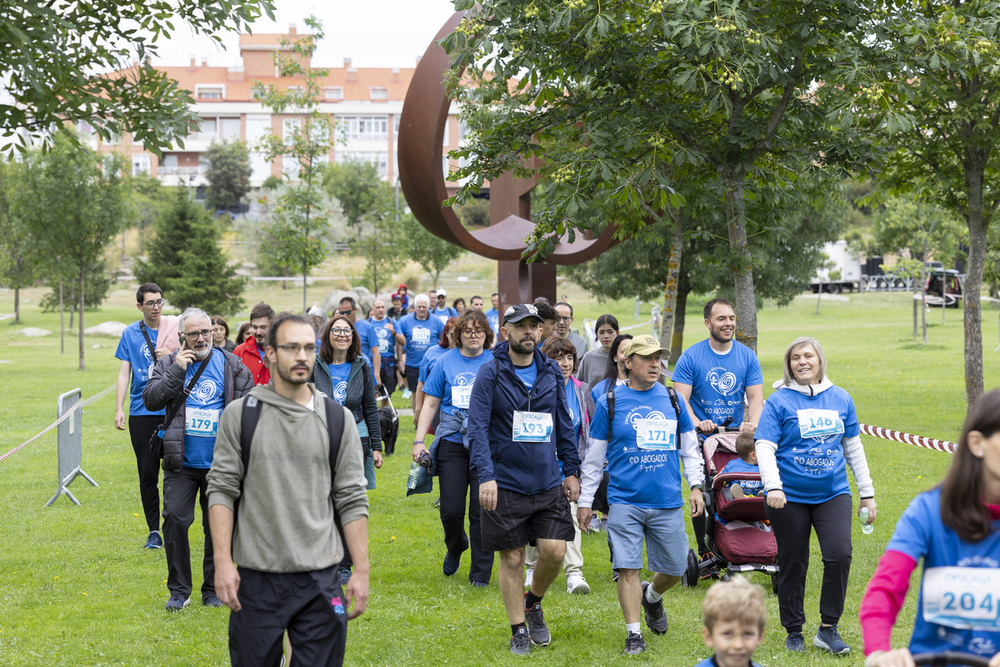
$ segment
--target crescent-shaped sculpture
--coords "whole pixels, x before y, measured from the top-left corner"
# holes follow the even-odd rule
[[[592,259],[616,243],[613,223],[596,239],[578,233],[572,243],[563,239],[556,244],[554,253],[541,262],[527,264],[520,258],[526,247],[525,240],[535,227],[530,218],[530,193],[536,179],[518,179],[507,173],[490,183],[490,227],[472,232],[464,228],[454,211],[442,203],[449,197],[443,171],[443,139],[451,102],[445,88],[444,77],[451,64],[446,52],[438,43],[458,26],[466,12],[457,12],[446,22],[420,60],[408,89],[401,114],[397,151],[401,186],[408,205],[419,222],[436,236],[485,257],[499,261],[500,300],[505,304],[531,301],[534,297],[545,296],[555,303],[555,264],[572,265]]]

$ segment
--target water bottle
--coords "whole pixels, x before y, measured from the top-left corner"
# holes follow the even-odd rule
[[[421,466],[417,463],[413,461],[409,474],[407,483],[407,487],[410,491],[416,489],[420,468]]]
[[[862,532],[865,534],[871,534],[874,529],[873,523],[869,523],[869,509],[866,507],[862,507],[860,511],[860,519]]]

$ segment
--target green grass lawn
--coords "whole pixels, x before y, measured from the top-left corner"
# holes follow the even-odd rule
[[[164,553],[142,551],[146,525],[141,517],[134,460],[127,433],[113,429],[113,396],[106,396],[85,409],[83,467],[101,486],[93,489],[81,478],[70,487],[82,504],[78,508],[62,497],[51,508],[42,507],[57,489],[55,433],[47,434],[0,464],[0,665],[227,665],[227,611],[193,605],[181,613],[167,615]],[[371,493],[370,546],[373,590],[367,613],[350,626],[348,665],[514,664],[507,651],[509,632],[495,578],[487,589],[472,589],[466,581],[468,562],[450,579],[440,574],[444,550],[433,495],[404,497],[413,421],[403,417],[397,455],[389,458],[379,475],[379,488]],[[853,295],[848,302],[824,302],[818,316],[812,299],[800,299],[787,308],[765,307],[760,314],[760,352],[767,394],[780,373],[781,357],[789,341],[800,335],[814,335],[824,344],[831,379],[852,393],[862,422],[954,441],[964,416],[961,312],[949,310],[944,326],[935,311],[928,348],[912,346],[908,294]],[[38,312],[39,291],[28,291],[21,327],[0,320],[0,367],[5,399],[0,415],[0,456],[53,422],[57,395],[79,386],[89,398],[114,382],[119,363],[113,359],[117,338],[86,338],[87,371],[77,371],[76,338],[67,337],[67,354],[60,356],[58,334],[35,340],[17,333],[26,325],[58,331],[58,316]],[[874,534],[866,537],[855,523],[853,572],[841,632],[856,654],[847,660],[825,657],[813,650],[793,658],[784,652],[775,596],[768,594],[769,631],[756,659],[768,665],[860,665],[861,641],[857,610],[865,586],[901,512],[915,494],[939,481],[950,459],[947,454],[865,437],[880,513]],[[590,596],[568,596],[561,575],[545,598],[546,615],[554,638],[551,646],[533,651],[532,661],[556,665],[589,665],[622,660],[624,627],[610,575],[605,535],[584,535],[585,574],[594,592]],[[700,639],[700,607],[704,585],[691,589],[675,588],[664,597],[671,628],[663,638],[647,634],[648,650],[638,661],[687,667],[707,655]],[[632,302],[588,303],[579,289],[563,284],[577,307],[577,322],[605,311],[618,313],[624,327],[634,323]],[[86,315],[88,326],[106,320],[132,321],[137,317],[130,289],[116,290],[103,310]],[[998,384],[997,311],[984,311],[986,388]],[[814,546],[806,599],[808,633],[818,624],[819,551]],[[246,303],[265,297],[278,308],[300,305],[301,293],[274,287],[254,289]],[[699,301],[693,300],[687,322],[687,346],[705,337]],[[898,644],[906,643],[914,614],[911,597],[894,638]],[[13,312],[13,296],[0,296],[0,314]],[[192,530],[192,551],[200,552],[199,529]],[[471,297],[449,283],[450,295]],[[200,568],[195,564],[195,586],[200,586]]]

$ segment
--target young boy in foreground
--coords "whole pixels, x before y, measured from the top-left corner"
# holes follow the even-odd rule
[[[762,643],[766,618],[766,608],[763,590],[759,585],[752,584],[738,574],[728,581],[712,584],[703,601],[703,638],[707,646],[714,650],[714,655],[699,663],[694,667],[762,667],[752,660],[753,653]]]

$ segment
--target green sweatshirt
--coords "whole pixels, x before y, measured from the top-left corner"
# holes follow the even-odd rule
[[[261,571],[287,573],[317,570],[332,566],[342,559],[344,551],[334,520],[334,508],[330,500],[329,438],[326,423],[326,411],[318,391],[310,384],[317,398],[314,411],[280,395],[269,385],[255,386],[249,394],[263,404],[252,443],[251,454],[233,537],[232,557],[238,565]],[[232,509],[240,492],[240,480],[244,477],[240,440],[243,398],[229,404],[222,413],[212,467],[208,475],[209,506],[220,504]],[[344,429],[336,465],[336,479],[333,485],[335,506],[343,525],[367,516],[368,504],[360,438],[351,414],[345,410]]]

